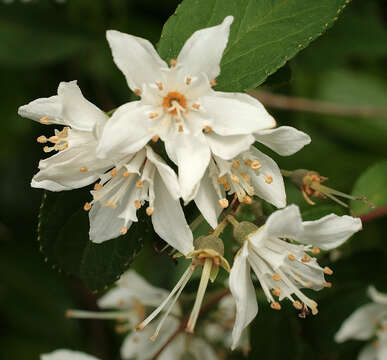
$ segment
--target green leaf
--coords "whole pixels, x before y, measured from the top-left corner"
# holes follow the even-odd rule
[[[344,207],[334,203],[333,204],[329,203],[325,203],[327,204],[323,204],[314,206],[310,206],[301,212],[303,221],[312,221],[317,220],[323,217],[332,213],[333,213],[340,216],[346,214],[347,212],[345,208]]]
[[[352,195],[357,196],[364,196],[375,205],[376,208],[384,206],[387,206],[387,190],[386,186],[387,172],[387,160],[376,164],[366,170],[359,178],[355,184],[353,190]],[[361,215],[372,211],[369,205],[360,201],[355,201],[351,200],[351,210],[354,215]]]
[[[144,240],[150,238],[152,234],[149,218],[141,210],[139,214],[139,222],[133,222],[126,235],[100,244],[92,243],[89,239],[89,226],[88,213],[81,209],[88,195],[84,190],[74,190],[70,192],[53,193],[48,191],[44,193],[39,217],[38,238],[41,244],[41,251],[45,254],[46,258],[53,266],[82,279],[91,290],[100,290],[117,280],[135,258],[142,247]]]
[[[273,1],[255,0],[234,1],[200,0],[184,0],[164,26],[159,45],[159,52],[164,59],[176,58],[184,43],[195,30],[219,24],[228,15],[234,16],[229,42],[221,63],[222,72],[217,80],[220,89],[225,90],[240,91],[257,87],[271,74],[277,70],[331,26],[346,5],[349,0],[321,0],[314,2],[307,0],[277,0]]]

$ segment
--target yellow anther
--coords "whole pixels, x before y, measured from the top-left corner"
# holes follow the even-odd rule
[[[227,183],[223,184],[224,189],[227,193],[230,189],[231,191],[231,186],[229,182],[225,182]]]
[[[115,168],[110,171],[111,177],[113,177],[117,176],[117,169]]]
[[[282,292],[280,287],[276,287],[278,288],[272,290],[273,295],[278,296],[278,298],[281,294],[281,292]]]
[[[191,77],[187,77],[185,83],[186,81],[186,85],[189,85],[191,83],[192,79]]]
[[[122,227],[120,230],[120,234],[123,235],[125,235],[126,234],[128,230],[127,227]]]
[[[257,160],[253,160],[252,162],[251,160],[250,167],[254,170],[258,170],[262,167],[261,163]]]
[[[134,203],[136,209],[140,209],[142,205],[141,204],[139,200],[135,200]]]
[[[163,89],[163,84],[161,82],[157,82],[156,84],[159,90],[162,91]]]
[[[270,305],[271,308],[275,310],[281,310],[281,304],[280,306],[279,302],[272,302]]]
[[[251,204],[252,202],[252,200],[250,196],[246,195],[243,197],[243,203],[247,204]]]
[[[154,118],[158,117],[158,113],[156,112],[152,112],[154,113],[150,113],[149,116],[150,119],[154,119]]]
[[[131,173],[128,171],[124,171],[126,172],[123,172],[122,176],[126,178],[127,177],[129,177]]]
[[[314,246],[312,250],[312,253],[316,255],[320,253],[320,249],[318,247]]]
[[[211,126],[206,125],[204,128],[204,132],[207,133],[211,132],[213,130]]]
[[[272,277],[273,280],[276,281],[280,281],[281,279],[280,275],[278,273],[274,273]]]
[[[215,78],[211,80],[210,81],[210,85],[212,86],[216,86],[217,84],[217,82]]]
[[[142,93],[141,89],[135,89],[134,92],[136,95],[141,95]]]
[[[46,137],[43,135],[41,137],[40,135],[37,139],[37,142],[40,143],[46,143],[48,141]]]
[[[182,125],[179,125],[178,130],[179,132],[183,132],[184,129]]]
[[[313,286],[313,282],[312,281],[308,281],[310,282],[305,283],[305,287],[309,288]]]
[[[52,143],[58,143],[60,140],[58,136],[52,136],[47,140],[50,141]]]
[[[248,183],[252,182],[251,181],[251,177],[246,173],[241,173],[240,176]]]
[[[330,282],[323,282],[323,286],[329,288],[333,287],[332,286],[332,283]]]
[[[230,176],[232,182],[235,183],[239,183],[239,178],[238,176],[233,174],[233,175]]]
[[[192,106],[192,108],[196,109],[197,110],[201,109],[200,108],[200,105],[196,103],[195,102]]]
[[[328,275],[332,275],[333,274],[333,270],[326,266],[324,269],[324,273]]]
[[[289,260],[291,261],[295,261],[296,258],[295,257],[293,254],[289,254],[288,257]]]
[[[226,176],[222,176],[222,177],[217,178],[217,183],[220,184],[224,184],[228,181],[227,180]]]
[[[152,141],[154,142],[157,142],[159,139],[159,135],[155,135],[152,137]]]
[[[177,59],[173,59],[175,58],[171,59],[170,60],[170,65],[171,67],[175,67],[177,64]]]
[[[136,187],[141,188],[143,187],[143,182],[140,180],[136,182]]]
[[[296,300],[298,301],[294,301],[293,304],[294,308],[298,310],[302,310],[304,306],[303,305],[300,301]]]
[[[88,170],[89,169],[85,166],[83,166],[80,168],[80,172],[87,172]]]
[[[154,210],[154,208],[149,206],[149,207],[146,208],[146,213],[149,217],[150,216],[153,214]]]
[[[97,191],[101,190],[103,187],[100,183],[96,183],[94,186],[94,190]]]
[[[245,166],[250,167],[252,163],[252,160],[248,159],[249,160],[245,160],[244,163]]]
[[[303,258],[300,260],[305,263],[306,263],[311,261],[311,257],[309,255],[305,254]]]
[[[240,167],[240,161],[236,160],[234,160],[232,164],[232,168],[237,169]]]
[[[48,153],[54,150],[54,147],[44,146],[43,151],[46,153]]]
[[[46,125],[50,124],[50,118],[46,116],[47,117],[43,117],[38,121],[42,124],[45,124]]]
[[[84,205],[83,209],[86,211],[89,211],[91,208],[92,207],[90,203],[88,202],[87,201]]]
[[[273,181],[273,177],[271,175],[265,174],[264,177],[264,179],[267,184],[271,184]]]
[[[223,208],[227,208],[229,205],[229,203],[227,199],[224,198],[219,200],[219,205]]]

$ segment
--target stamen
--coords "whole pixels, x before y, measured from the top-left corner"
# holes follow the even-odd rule
[[[171,67],[175,67],[177,64],[177,59],[172,58],[171,60],[170,58],[170,65]]]
[[[163,84],[161,82],[157,82],[156,84],[159,90],[162,91],[163,89]]]
[[[248,204],[250,205],[252,202],[251,196],[250,198],[248,195],[245,195],[243,198],[243,203]]]
[[[126,172],[123,172],[122,176],[125,178],[129,177],[131,174],[129,171],[124,171]]]
[[[46,143],[48,141],[46,137],[43,135],[41,137],[40,135],[37,139],[37,142],[40,143]]]
[[[183,132],[183,130],[184,130],[182,125],[179,125],[178,130],[179,132]]]
[[[189,85],[191,83],[192,79],[191,77],[187,77],[185,83],[186,81],[186,85]]]
[[[59,142],[60,140],[58,136],[52,136],[47,140],[50,141],[51,143],[55,143],[54,144]]]
[[[154,208],[149,206],[148,208],[147,206],[146,213],[149,217],[150,216],[153,214],[154,210]]]
[[[87,201],[84,205],[83,209],[86,211],[89,211],[91,209],[92,205],[88,202]]]
[[[329,288],[333,287],[332,286],[332,283],[330,282],[323,282],[323,286]]]
[[[143,187],[143,182],[140,180],[136,182],[136,187],[141,188]]]
[[[139,200],[135,200],[134,203],[135,207],[137,210],[141,208],[142,205],[141,204]]]
[[[135,88],[134,93],[139,96],[139,95],[143,94],[142,93],[141,89],[136,89]]]
[[[270,305],[271,308],[275,310],[281,310],[281,304],[280,306],[279,302],[272,302]]]
[[[236,160],[234,160],[232,164],[232,168],[234,169],[238,169],[240,166],[240,161]]]
[[[267,184],[271,184],[273,181],[273,177],[267,174],[265,174],[264,177],[264,179]]]
[[[222,186],[224,186],[224,190],[227,192],[231,190],[231,186],[229,182],[227,182]]]
[[[254,170],[259,170],[262,166],[258,160],[255,160],[251,161],[251,162],[249,166]]]
[[[52,151],[56,149],[53,147],[45,146],[43,149],[44,152],[47,153],[51,152]]]
[[[222,176],[222,177],[217,178],[217,183],[220,184],[224,184],[228,181],[227,180],[226,176]]]
[[[289,254],[288,257],[289,260],[291,261],[295,261],[296,258],[295,257],[293,254]]]
[[[227,208],[229,205],[229,203],[227,199],[224,198],[219,200],[219,205],[223,208]]]
[[[233,174],[233,175],[230,176],[232,182],[238,184],[239,182],[239,178],[238,176]]]
[[[320,249],[318,247],[314,246],[312,250],[312,253],[316,255],[320,253]]]
[[[85,166],[83,166],[80,168],[80,172],[87,172],[88,170],[89,169]]]
[[[298,310],[302,310],[303,308],[303,306],[300,301],[296,300],[298,301],[294,301],[293,304],[294,308]]]
[[[204,128],[204,132],[207,133],[211,132],[213,130],[211,126],[206,125]]]
[[[159,136],[158,135],[154,135],[152,138],[152,140],[154,143],[158,141],[159,140]]]
[[[40,123],[46,125],[50,124],[50,118],[47,116],[43,117],[39,120]]]
[[[304,263],[306,263],[311,261],[311,257],[309,255],[305,254],[303,258],[300,260]]]
[[[111,175],[111,177],[113,177],[117,176],[117,169],[115,168],[113,169],[112,169],[110,173]]]
[[[88,319],[92,319],[113,320],[127,320],[131,312],[129,311],[113,312],[115,311],[109,312],[95,312],[79,310],[67,310],[65,314],[66,318]]]
[[[273,280],[276,281],[280,281],[281,279],[280,275],[278,273],[274,273],[272,277]]]
[[[332,275],[333,274],[333,270],[326,266],[324,269],[324,273],[328,275]]]
[[[103,185],[99,184],[101,183],[96,183],[94,186],[94,190],[97,191],[102,190],[103,189]]]
[[[195,103],[192,105],[192,109],[193,108],[197,110],[201,109],[200,108],[200,105]]]
[[[154,113],[150,113],[149,116],[150,119],[153,119],[158,117],[158,113],[156,112],[152,112]]]
[[[217,82],[215,78],[211,80],[210,81],[210,85],[212,86],[216,86],[217,84]]]
[[[121,228],[120,233],[121,235],[125,235],[127,233],[128,229],[128,228],[124,226],[124,227]]]

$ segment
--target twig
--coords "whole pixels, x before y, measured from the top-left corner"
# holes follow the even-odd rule
[[[363,106],[338,104],[334,103],[308,99],[306,98],[285,96],[257,90],[252,90],[247,92],[265,105],[269,107],[287,110],[309,112],[323,114],[344,116],[359,117],[363,118],[372,117],[378,117],[387,118],[387,107]]]
[[[370,212],[360,216],[361,221],[364,223],[383,216],[387,214],[387,205],[385,206],[383,206]]]
[[[152,360],[156,360],[165,349],[181,332],[185,331],[188,321],[188,316],[184,316],[181,320],[179,328],[172,334],[159,350],[153,357]],[[200,312],[200,314],[202,314],[206,312],[212,307],[218,303],[222,298],[226,296],[230,293],[230,289],[226,289],[216,294],[209,300],[208,300],[202,308]]]

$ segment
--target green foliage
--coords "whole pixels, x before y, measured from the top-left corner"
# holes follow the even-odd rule
[[[60,193],[44,192],[39,218],[38,237],[41,244],[41,250],[53,266],[70,274],[80,277],[91,290],[100,290],[113,283],[128,267],[142,247],[144,241],[152,236],[152,232],[148,217],[143,213],[139,215],[139,221],[132,224],[126,235],[100,244],[94,244],[89,239],[89,223],[88,214],[82,208],[86,193],[82,190],[75,190],[69,193],[65,192]]]
[[[376,208],[384,206],[387,206],[387,190],[386,186],[387,172],[387,160],[374,165],[366,170],[358,179],[355,184],[353,190],[353,196],[364,196],[375,205]],[[351,200],[351,209],[354,215],[358,216],[367,213],[371,210],[368,204],[358,201]]]
[[[321,0],[317,3],[312,3],[307,0],[278,0],[274,1],[256,0],[237,2],[233,1],[199,0],[184,0],[179,6],[174,14],[164,26],[159,45],[160,54],[165,59],[176,58],[183,44],[194,31],[206,27],[218,24],[228,15],[234,15],[234,22],[231,28],[230,38],[221,63],[222,71],[217,81],[221,90],[234,91],[241,91],[257,87],[270,75],[283,65],[331,26],[346,5],[348,1],[344,0]]]

